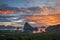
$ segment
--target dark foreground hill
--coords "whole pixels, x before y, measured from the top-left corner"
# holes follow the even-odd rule
[[[43,33],[36,33],[36,34],[30,33],[30,32],[22,32],[18,30],[0,30],[0,40],[60,40],[60,25],[53,25],[53,26],[50,26],[46,29],[46,32]],[[26,29],[26,26],[28,26],[28,25],[25,25],[25,28],[24,28],[25,30],[30,30],[31,31],[34,28],[30,29],[31,28],[31,26],[30,27],[27,27],[28,29]],[[27,23],[26,23],[27,24]]]
[[[60,32],[51,32],[39,33],[34,34],[30,33],[28,33],[17,31],[5,31],[7,30],[3,31],[4,30],[0,31],[0,40],[60,40]]]

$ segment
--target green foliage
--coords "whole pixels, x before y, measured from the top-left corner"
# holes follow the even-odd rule
[[[8,31],[10,30],[6,31],[1,30],[0,33],[0,40],[60,40],[60,32],[52,32],[40,33],[35,34],[31,33],[22,32],[18,31]]]

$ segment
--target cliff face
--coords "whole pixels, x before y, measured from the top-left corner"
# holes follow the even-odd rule
[[[28,32],[32,32],[33,31],[33,27],[31,26],[26,22],[23,29],[24,29],[24,31]]]
[[[36,33],[40,33],[45,32],[45,28],[41,27],[43,28],[39,27],[41,28],[35,27],[33,27],[26,22],[23,29],[24,29],[25,32],[29,32]]]
[[[34,28],[27,23],[25,23],[24,28],[23,27],[24,31],[29,32],[37,33],[48,32],[55,32],[60,31],[60,25],[55,25],[49,26],[46,28],[37,28],[39,27]]]
[[[46,30],[46,32],[51,32],[54,31],[52,32],[60,31],[60,25],[52,25],[54,26],[49,26]]]

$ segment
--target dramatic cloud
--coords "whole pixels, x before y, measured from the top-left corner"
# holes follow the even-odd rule
[[[60,24],[60,20],[59,22],[60,18],[60,15],[39,15],[41,16],[36,15],[33,15],[29,16],[25,16],[25,17],[29,23],[29,21],[36,22],[34,24],[38,26],[39,27],[44,25],[45,26],[53,25]]]
[[[4,3],[6,3],[6,4],[2,4],[0,5],[0,22],[8,22],[8,25],[10,24],[10,25],[15,25],[16,26],[17,25],[23,26],[23,25],[25,22],[29,22],[31,25],[34,25],[34,26],[39,26],[39,27],[44,25],[44,26],[48,26],[48,25],[55,25],[55,24],[60,24],[60,21],[59,20],[60,20],[60,0],[26,0],[26,1],[23,0],[22,1],[21,0],[14,1],[14,0],[13,1],[6,1],[6,2],[4,1]],[[9,2],[11,2],[10,4]],[[7,25],[6,23],[5,25]],[[20,1],[21,1],[21,4]],[[3,3],[3,1],[2,2]],[[7,5],[7,4],[9,4]],[[1,3],[1,2],[0,2]],[[14,4],[14,5],[13,5]]]

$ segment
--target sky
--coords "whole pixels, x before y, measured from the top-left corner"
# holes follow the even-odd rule
[[[0,24],[3,25],[1,24],[5,25],[9,25],[20,26],[24,26],[25,22],[29,22],[32,26],[36,27],[45,26],[57,24],[60,24],[60,20],[59,22],[60,18],[59,19],[60,15],[60,0],[0,0]],[[59,14],[59,15],[58,16],[58,14]],[[44,16],[43,17],[43,15],[44,15]],[[37,21],[37,19],[38,19],[38,20]],[[56,20],[55,21],[55,19],[56,19]]]
[[[39,6],[43,6],[47,5],[50,6],[54,6],[57,2],[58,4],[60,0],[0,0],[0,4],[7,4],[12,7],[32,7]]]

